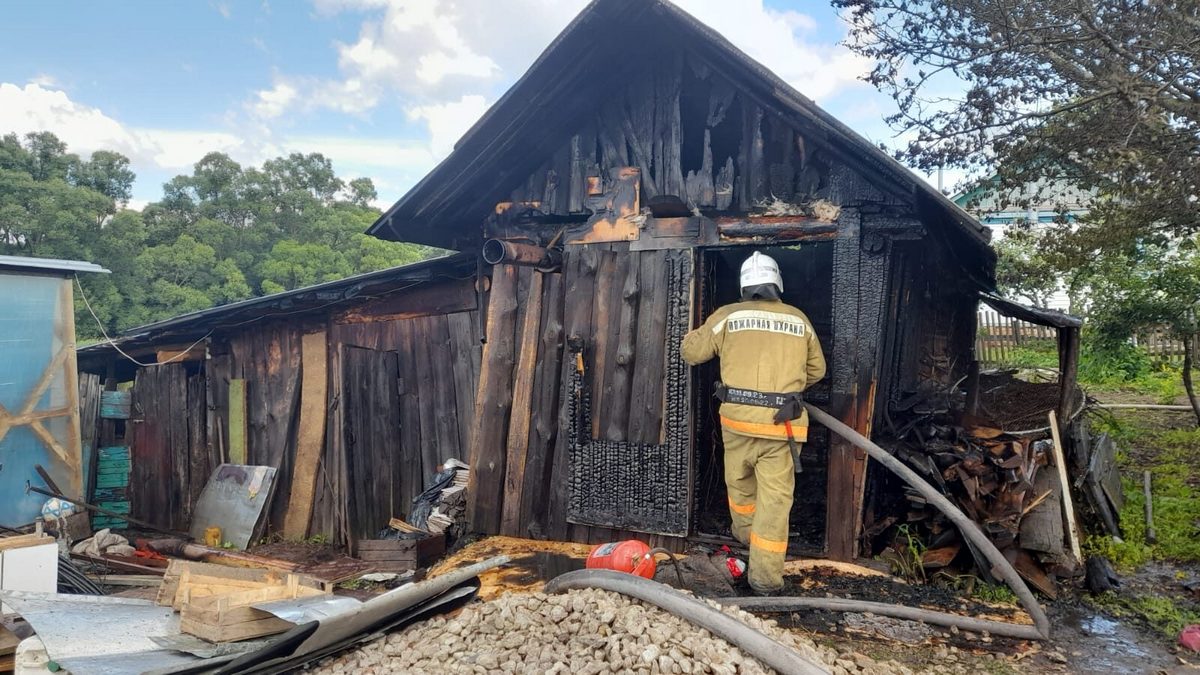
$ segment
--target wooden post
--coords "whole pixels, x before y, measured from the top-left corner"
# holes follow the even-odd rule
[[[974,417],[978,415],[980,387],[980,362],[977,360],[972,360],[969,366],[966,384],[966,399],[964,407],[964,414],[968,416]]]
[[[65,279],[62,284],[60,296],[60,309],[62,320],[60,337],[63,349],[67,352],[63,365],[64,387],[66,399],[65,403],[69,411],[67,417],[68,435],[66,439],[66,452],[72,461],[71,486],[72,494],[87,498],[83,493],[83,463],[81,437],[78,388],[78,377],[72,279]]]
[[[861,217],[855,211],[844,209],[839,220],[839,232],[834,251],[833,305],[835,309],[833,343],[822,345],[831,355],[831,413],[863,436],[870,438],[878,383],[881,337],[886,309],[891,243],[885,239],[883,249],[868,253],[863,250]],[[827,491],[826,546],[829,558],[848,562],[857,556],[867,469],[867,454],[844,439],[835,436],[830,438]]]
[[[1076,327],[1069,327],[1058,330],[1058,341],[1060,384],[1058,411],[1059,418],[1065,424],[1069,423],[1071,416],[1075,413],[1078,372],[1078,363],[1080,347],[1080,329]]]
[[[229,461],[233,464],[245,464],[247,460],[247,451],[248,441],[246,383],[245,379],[230,379],[228,392],[229,408]]]
[[[1145,542],[1150,545],[1157,544],[1157,539],[1153,519],[1152,492],[1151,488],[1152,478],[1151,470],[1144,470],[1143,475],[1144,508],[1145,528]]]
[[[1082,563],[1083,559],[1079,535],[1071,493],[1065,458],[1063,451],[1057,416],[1054,411],[1050,411],[1048,416],[1051,429],[1053,444],[1053,453],[1062,492],[1062,503],[1065,519],[1065,527],[1071,550],[1076,560]]]
[[[540,272],[534,272],[529,287],[523,323],[520,333],[520,356],[514,376],[512,407],[507,439],[507,451],[501,529],[502,534],[514,536],[524,536],[520,530],[522,499],[525,483],[525,468],[529,445],[532,411],[534,370],[538,359],[538,333],[541,315],[542,293],[544,275]]]
[[[303,335],[301,347],[302,370],[300,414],[296,442],[297,446],[290,491],[288,508],[283,527],[283,535],[290,539],[303,539],[307,534],[314,503],[316,480],[325,433],[328,372],[326,331],[320,331]]]
[[[475,406],[470,453],[470,479],[467,515],[473,531],[491,534],[499,532],[502,512],[506,454],[504,445],[507,439],[507,427],[512,404],[515,331],[517,312],[517,268],[507,265],[493,267],[493,282],[487,308],[487,331]]]

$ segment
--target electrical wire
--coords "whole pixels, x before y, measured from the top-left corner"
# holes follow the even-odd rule
[[[85,305],[107,343],[122,356],[138,366],[143,367],[168,364],[183,358],[195,347],[206,340],[212,335],[212,330],[194,342],[184,350],[166,361],[151,363],[143,363],[127,353],[108,335],[102,323],[90,303],[77,276],[75,274],[74,279],[79,290],[80,296],[83,300]]]

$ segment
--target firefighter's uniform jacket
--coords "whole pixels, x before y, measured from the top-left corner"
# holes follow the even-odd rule
[[[787,546],[788,518],[794,495],[794,468],[785,425],[773,423],[774,409],[723,402],[720,411],[725,453],[725,474],[734,537],[750,547],[750,585],[759,592],[777,591],[783,586],[782,571]],[[827,364],[811,322],[800,310],[776,300],[750,300],[727,305],[714,312],[702,326],[685,335],[681,351],[685,361],[694,366],[719,356],[722,382],[730,387],[777,393],[801,392],[824,376]],[[807,439],[807,412],[791,422],[793,438],[799,443]]]

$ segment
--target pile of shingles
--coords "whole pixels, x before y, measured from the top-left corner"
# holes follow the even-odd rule
[[[451,459],[444,463],[442,471],[434,477],[433,485],[415,500],[416,504],[413,511],[411,524],[417,528],[435,534],[440,534],[452,529],[456,524],[465,525],[466,491],[470,476],[468,465],[456,459]]]
[[[939,406],[928,401],[922,406],[913,406],[899,424],[893,419],[898,438],[892,445],[896,455],[944,494],[982,529],[1031,585],[1052,598],[1057,588],[1048,573],[1069,573],[1072,567],[1065,553],[1060,481],[1052,465],[1053,443],[1048,428],[1040,431],[1028,428],[1039,416],[1045,428],[1047,407],[1032,415],[1026,411],[980,409],[989,417],[963,415],[953,403]],[[988,566],[965,543],[959,532],[939,510],[914,490],[904,486],[904,511],[875,524],[875,533],[903,524],[887,556],[915,565],[915,557],[922,559],[919,574],[933,575],[949,566],[975,566],[977,575],[989,582]],[[1006,394],[1003,398],[1026,408],[1053,404],[1043,391],[1047,385],[1018,382],[1009,386],[1031,389],[1025,396]],[[1005,429],[1017,420],[1024,429]],[[1002,400],[993,390],[991,400]]]

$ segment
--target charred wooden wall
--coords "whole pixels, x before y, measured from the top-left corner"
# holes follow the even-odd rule
[[[553,274],[506,266],[494,267],[472,451],[472,480],[469,515],[479,532],[594,542],[655,528],[653,521],[669,510],[685,522],[689,515],[689,442],[676,461],[648,449],[667,446],[673,426],[663,422],[668,413],[687,416],[686,389],[675,404],[667,400],[669,324],[668,267],[692,260],[690,251],[630,252],[626,243],[568,246],[562,270]],[[588,427],[577,430],[608,456],[574,455],[567,432],[577,411],[569,387],[579,366],[587,373]],[[577,512],[588,507],[588,499],[607,497],[614,501],[591,515],[615,527],[582,524]],[[682,539],[655,535],[654,542],[679,548]],[[579,481],[592,481],[603,490],[591,490]],[[606,456],[622,466],[605,464]]]
[[[515,202],[537,202],[542,213],[558,216],[586,213],[589,197],[595,195],[589,176],[605,181],[613,169],[629,166],[640,169],[642,203],[663,195],[677,196],[690,206],[709,212],[746,212],[770,200],[798,203],[834,196],[836,176],[854,173],[827,147],[815,139],[821,135],[814,129],[801,129],[753,95],[735,87],[722,71],[691,54],[665,49],[662,54],[610,96],[592,118],[583,120],[574,134],[536,170],[515,186],[509,197]],[[848,201],[880,198],[880,191],[872,187],[870,192],[847,193]]]

